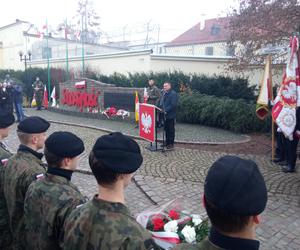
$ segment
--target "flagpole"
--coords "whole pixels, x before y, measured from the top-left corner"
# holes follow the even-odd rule
[[[49,52],[49,44],[48,40],[49,36],[48,29],[48,22],[46,18],[46,34],[47,50],[47,64],[48,80],[48,94],[49,92],[48,96],[50,96],[51,92],[50,94],[50,83],[51,79],[50,70]]]
[[[83,14],[82,16],[82,25],[81,29],[82,27],[81,33],[82,49],[82,77],[84,77],[84,73],[85,69],[84,64],[84,42],[83,27],[84,27],[83,24]],[[86,36],[86,33],[85,34]]]
[[[66,79],[69,80],[69,66],[68,51],[68,38],[67,36],[68,32],[68,28],[67,19],[66,17],[65,32],[66,48]]]
[[[272,64],[271,55],[269,55],[268,58],[270,67],[269,68],[270,85],[270,99],[271,99],[273,103],[274,101],[273,92],[272,75]],[[271,127],[272,131],[272,161],[274,161],[275,157],[275,126],[274,121],[272,117],[272,115],[271,114],[272,129]]]

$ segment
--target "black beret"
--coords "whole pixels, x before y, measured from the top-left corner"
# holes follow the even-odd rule
[[[247,160],[234,156],[225,156],[215,161],[209,170],[205,181],[204,190],[205,198],[219,209],[231,214],[244,216],[257,215],[263,212],[266,206],[267,200],[267,191],[264,179],[259,170],[255,162],[251,160]]]
[[[6,128],[13,124],[15,122],[15,118],[13,114],[9,113],[5,113],[7,114],[1,114],[0,117],[0,128]]]
[[[55,132],[48,137],[45,142],[45,146],[49,152],[50,152],[57,156],[64,157],[68,157],[72,158],[79,155],[80,154],[84,151],[84,144],[82,140],[74,134],[69,132],[59,131],[60,132]]]
[[[143,160],[139,145],[132,139],[130,137],[126,136],[119,132],[115,132],[98,138],[92,150],[96,158],[107,168],[113,172],[123,174],[127,174],[135,172],[142,164]]]
[[[30,134],[42,133],[46,131],[49,128],[50,124],[49,122],[42,118],[37,116],[33,116],[26,118],[18,124],[18,131]]]

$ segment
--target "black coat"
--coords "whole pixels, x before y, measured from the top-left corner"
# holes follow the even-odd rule
[[[176,113],[178,100],[178,96],[176,92],[173,90],[171,90],[167,92],[164,92],[161,98],[160,102],[160,106],[166,113],[166,119],[175,119],[176,117]]]
[[[12,88],[8,87],[4,92],[3,88],[0,88],[0,112],[3,113],[13,113],[13,107],[12,92]]]

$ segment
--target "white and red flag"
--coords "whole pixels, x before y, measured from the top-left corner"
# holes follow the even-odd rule
[[[43,105],[45,109],[47,109],[49,105],[48,98],[48,94],[46,86],[44,88]]]
[[[266,63],[263,77],[261,83],[260,89],[260,93],[257,101],[256,114],[261,120],[265,119],[269,112],[269,101],[273,100],[272,85],[271,65],[271,58],[270,55],[267,59]]]
[[[50,98],[52,99],[52,105],[50,106],[55,107],[56,105],[56,93],[55,86],[54,86],[52,91],[51,94]]]
[[[86,87],[86,85],[85,81],[79,81],[81,82],[76,82],[75,84],[75,88],[80,89],[82,89]]]
[[[40,40],[44,40],[43,39],[46,33],[47,27],[47,25],[43,25],[41,30],[38,31],[38,36]]]
[[[293,140],[293,135],[296,124],[296,108],[300,106],[300,90],[298,58],[299,41],[297,37],[293,36],[290,41],[290,47],[287,60],[286,69],[281,86],[276,98],[278,101],[274,106],[272,110],[272,115],[274,120],[278,126],[285,136],[291,140]]]

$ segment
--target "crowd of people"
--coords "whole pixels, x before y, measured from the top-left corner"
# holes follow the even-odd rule
[[[11,80],[10,75],[7,74],[3,83],[0,83],[0,113],[5,113],[7,112],[12,114],[15,107],[15,109],[17,117],[17,122],[21,121],[25,118],[22,105],[23,103],[23,90],[22,86],[17,84]]]
[[[17,153],[13,155],[4,145],[3,140],[9,135],[11,126],[16,120],[11,113],[1,114],[0,120],[0,249],[52,249],[100,249],[104,250],[115,249],[160,249],[148,231],[138,224],[125,204],[124,190],[129,184],[133,175],[142,165],[143,157],[139,146],[133,139],[118,132],[107,134],[98,138],[89,154],[89,165],[98,185],[98,193],[89,201],[71,181],[72,175],[79,163],[79,156],[84,152],[85,148],[83,141],[73,133],[62,131],[55,132],[47,137],[46,133],[50,126],[49,122],[37,116],[27,117],[17,125],[17,133],[20,143]],[[267,201],[267,189],[263,178],[255,162],[232,156],[223,156],[211,166],[205,179],[203,202],[212,225],[209,237],[199,244],[187,244],[179,245],[174,249],[259,249],[259,243],[256,239],[255,230],[260,221],[260,214],[264,211]],[[46,164],[41,160],[45,156]]]

